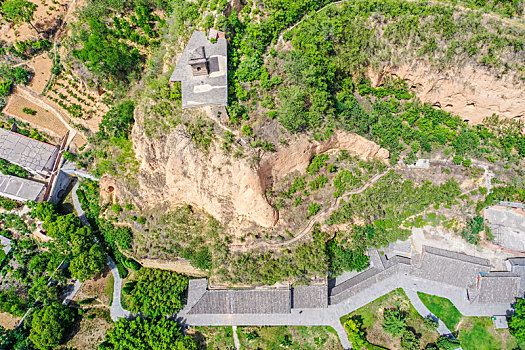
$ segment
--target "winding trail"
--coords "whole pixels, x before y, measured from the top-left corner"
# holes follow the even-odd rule
[[[310,232],[315,224],[321,222],[331,215],[340,205],[341,201],[348,199],[349,196],[362,193],[363,192],[382,178],[395,168],[395,166],[389,167],[383,172],[374,176],[369,180],[360,188],[356,190],[352,190],[345,193],[324,210],[313,216],[304,228],[295,236],[291,239],[284,242],[276,243],[272,243],[265,241],[261,241],[250,245],[242,244],[234,244],[230,245],[230,250],[235,251],[246,251],[262,247],[270,247],[272,248],[285,246],[298,241]]]
[[[107,261],[114,279],[113,295],[113,299],[110,308],[110,315],[112,320],[116,321],[120,318],[126,318],[130,316],[130,312],[122,307],[121,301],[121,297],[122,281],[115,263],[111,257],[107,254]],[[73,202],[75,209],[81,221],[84,226],[88,226],[90,225],[85,213],[81,207],[77,194],[77,191],[79,187],[79,182],[77,181],[74,186],[72,190],[72,194]]]

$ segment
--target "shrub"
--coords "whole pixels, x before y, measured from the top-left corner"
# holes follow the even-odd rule
[[[405,350],[419,350],[420,348],[420,340],[414,333],[414,332],[407,330],[405,330],[401,338],[401,340],[400,344],[402,349]]]
[[[406,323],[407,315],[398,308],[394,308],[396,309],[384,310],[383,321],[382,323],[384,331],[394,336],[398,336],[402,334],[406,327]]]
[[[31,115],[36,115],[37,111],[27,107],[24,107],[23,110],[24,113]]]

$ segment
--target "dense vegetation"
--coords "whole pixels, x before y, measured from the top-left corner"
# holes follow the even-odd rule
[[[132,242],[132,232],[130,228],[125,226],[117,226],[108,220],[103,218],[101,215],[106,208],[101,208],[100,204],[98,183],[88,180],[82,182],[77,194],[83,210],[85,210],[86,214],[95,233],[99,238],[99,240],[102,244],[109,252],[108,252],[114,259],[121,277],[124,278],[128,276],[127,267],[136,270],[141,266],[132,259],[127,258],[120,250],[130,250]]]
[[[58,303],[54,303],[32,313],[31,328],[29,338],[37,349],[47,350],[52,349],[61,343],[66,333],[68,328],[72,323],[74,319],[74,314],[71,309]]]
[[[363,193],[352,195],[347,201],[343,201],[340,207],[326,220],[329,225],[352,222],[357,218],[364,221],[365,226],[354,225],[350,233],[356,243],[378,247],[399,239],[405,239],[410,235],[410,231],[404,225],[405,220],[431,206],[450,205],[454,204],[455,200],[461,193],[458,183],[454,180],[447,180],[444,184],[437,186],[429,182],[419,185],[411,181],[402,181],[401,176],[392,171],[373,186],[366,189]]]
[[[58,257],[67,258],[70,260],[69,270],[73,277],[82,281],[90,279],[96,274],[100,272],[106,263],[105,253],[97,242],[95,242],[93,234],[90,227],[83,227],[79,218],[73,214],[59,215],[54,204],[47,202],[41,202],[33,206],[32,216],[33,216],[43,221],[42,229],[46,230],[48,235],[55,239],[48,243],[51,253]]]
[[[19,84],[24,85],[28,84],[32,76],[32,72],[27,69],[23,67],[13,67],[9,65],[5,64],[0,66],[0,112],[5,105],[7,101],[7,97],[11,94],[14,84]]]
[[[128,299],[130,311],[135,312],[141,312],[149,316],[157,317],[171,315],[175,313],[183,307],[183,293],[188,287],[188,277],[169,271],[143,268],[138,271],[136,279],[126,284],[124,291],[130,294]]]
[[[105,341],[99,345],[99,349],[104,350],[153,350],[176,349],[197,350],[197,345],[191,336],[183,336],[180,328],[175,321],[169,320],[163,317],[155,318],[147,318],[139,317],[131,321],[125,319],[121,319],[115,324],[115,328],[107,332]]]
[[[521,298],[517,299],[516,303],[513,305],[514,313],[511,317],[509,323],[509,327],[511,334],[515,336],[518,342],[525,343],[525,299]]]
[[[129,81],[135,81],[139,76],[146,58],[145,51],[158,45],[159,27],[164,22],[153,12],[158,5],[161,9],[166,5],[162,2],[146,1],[128,1],[124,2],[98,1],[89,4],[82,9],[79,14],[79,21],[76,25],[76,33],[73,37],[73,42],[81,47],[80,49],[74,48],[71,55],[83,62],[94,75],[94,80],[120,92],[127,91]]]

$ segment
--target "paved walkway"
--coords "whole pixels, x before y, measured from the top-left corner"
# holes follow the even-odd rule
[[[130,312],[126,310],[122,307],[121,301],[121,297],[122,281],[115,263],[112,258],[108,255],[107,257],[109,266],[114,279],[113,298],[112,303],[110,307],[110,315],[113,321],[116,321],[120,318],[126,318],[130,316]],[[85,213],[82,209],[77,195],[77,191],[79,187],[79,181],[74,186],[72,190],[72,197],[74,206],[81,221],[84,226],[89,226],[89,223],[85,215]]]
[[[449,335],[452,333],[440,319],[436,316],[430,312],[430,311],[423,303],[420,299],[416,291],[409,289],[404,289],[405,292],[411,303],[421,316],[425,318],[430,318],[438,321],[438,326],[437,330],[440,335]]]
[[[64,305],[69,305],[69,304],[79,290],[83,283],[77,280],[76,280],[71,291],[68,295],[66,295],[62,303]]]
[[[237,326],[233,326],[232,329],[233,334],[233,338],[236,350],[240,350],[241,348],[241,347],[237,331]]]
[[[505,315],[510,308],[510,304],[470,304],[466,298],[466,293],[464,289],[408,275],[407,273],[400,271],[369,288],[340,303],[319,309],[292,309],[291,313],[285,314],[187,314],[191,306],[187,307],[178,314],[179,321],[189,326],[238,326],[242,325],[265,326],[281,325],[300,326],[330,326],[334,328],[339,336],[344,349],[350,349],[351,345],[341,324],[339,318],[352,312],[359,308],[364,306],[395,289],[402,288],[422,314],[431,314],[418,299],[416,292],[418,291],[446,298],[450,300],[464,316],[482,316]],[[440,325],[440,333],[447,334],[446,326]]]

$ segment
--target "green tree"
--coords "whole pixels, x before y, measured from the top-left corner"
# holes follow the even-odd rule
[[[405,330],[402,335],[400,344],[402,349],[405,350],[419,350],[421,341],[420,340],[414,333],[414,332],[407,330]]]
[[[56,220],[53,220],[49,215],[44,222],[43,227],[47,232],[50,237],[57,238],[62,238],[65,240],[70,240],[71,236],[81,227],[81,223],[79,218],[73,214],[69,214],[56,217]]]
[[[357,349],[361,349],[366,346],[368,342],[365,337],[364,333],[361,329],[362,325],[358,320],[350,319],[345,322],[344,327],[348,335],[348,339],[352,344],[353,348]]]
[[[459,340],[450,338],[446,336],[440,336],[436,342],[436,345],[442,350],[455,350],[459,348],[460,346],[460,342]]]
[[[72,312],[69,308],[58,303],[54,303],[50,305],[45,306],[41,309],[34,312],[31,324],[30,339],[37,349],[45,350],[54,348],[60,344],[64,337],[68,328],[74,320],[74,316]]]
[[[15,22],[15,23],[26,22],[31,24],[37,5],[26,0],[7,0],[9,1],[4,1],[1,8],[4,15],[5,19]]]
[[[521,298],[516,301],[517,302],[513,305],[514,313],[511,317],[509,323],[509,329],[511,334],[514,335],[519,343],[525,342],[525,299]]]
[[[144,318],[140,317],[130,321],[125,319],[121,319],[116,323],[114,328],[108,331],[104,342],[98,346],[100,350],[164,350],[168,349],[191,350],[197,350],[197,345],[194,339],[190,336],[182,334],[181,330],[176,321],[165,319],[164,317],[154,318]]]
[[[82,281],[90,279],[96,274],[100,272],[103,268],[106,261],[106,257],[104,252],[97,242],[88,250],[85,250],[81,252],[72,259],[70,263],[69,269],[73,277]]]
[[[406,318],[407,318],[406,314],[397,308],[393,308],[395,309],[385,310],[384,312],[382,325],[385,332],[389,333],[395,336],[402,334],[406,327]]]
[[[170,315],[178,311],[182,306],[183,291],[188,287],[188,279],[186,276],[169,271],[154,269],[142,268],[138,273],[135,287],[131,291],[129,301],[130,310],[134,312],[142,312],[150,316],[161,316]]]

